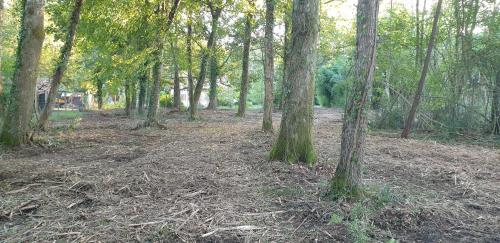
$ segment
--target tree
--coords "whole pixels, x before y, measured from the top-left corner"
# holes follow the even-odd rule
[[[495,83],[493,93],[492,113],[491,117],[492,123],[492,130],[493,134],[498,135],[500,135],[500,71],[497,70],[495,79]]]
[[[146,61],[143,66],[144,67],[140,70],[139,83],[139,87],[138,106],[138,114],[143,115],[144,113],[144,109],[146,98],[146,94],[148,79],[148,71],[147,73],[148,62]]]
[[[245,27],[243,39],[243,53],[242,70],[240,91],[239,102],[239,107],[236,116],[241,117],[245,115],[247,97],[248,93],[249,77],[249,61],[251,40],[252,26],[253,18],[253,14],[252,12],[255,5],[254,0],[248,0],[249,5],[250,5],[245,17]]]
[[[316,58],[316,47],[318,42],[319,28],[319,0],[312,0],[308,1],[298,0],[293,0],[292,28],[292,36],[287,69],[287,75],[288,79],[286,83],[285,104],[281,123],[279,136],[272,149],[270,155],[270,159],[287,161],[291,163],[299,161],[309,164],[315,163],[316,159],[312,138],[313,112],[313,101]]]
[[[191,105],[190,110],[191,108],[191,119],[197,119],[197,106],[199,102],[205,81],[206,77],[206,71],[207,63],[210,57],[214,47],[216,39],[216,31],[218,28],[218,22],[223,9],[221,5],[217,4],[213,4],[212,1],[209,1],[208,4],[210,11],[212,17],[211,30],[207,43],[206,49],[202,50],[202,55],[200,64],[200,68],[198,78],[194,92],[194,105]]]
[[[173,108],[176,110],[180,110],[181,106],[180,87],[179,64],[179,56],[178,52],[177,38],[173,37],[171,44],[172,53],[173,57],[174,79],[174,95]]]
[[[67,68],[73,45],[77,28],[80,18],[81,9],[83,4],[83,0],[75,0],[74,3],[67,34],[65,41],[60,53],[59,59],[52,76],[52,81],[46,104],[43,110],[40,115],[38,126],[41,130],[46,130],[48,124],[48,120],[51,108],[58,91],[61,81]]]
[[[188,89],[189,101],[190,109],[189,107],[190,115],[190,120],[195,120],[196,118],[196,113],[197,103],[195,102],[194,91],[195,88],[194,83],[192,72],[193,61],[192,60],[192,15],[191,11],[189,11],[187,25],[187,34],[186,41],[187,55]]]
[[[2,54],[2,48],[0,44],[0,119],[2,119],[4,111],[4,107],[3,88],[3,75],[1,71],[2,69],[2,62],[1,58]],[[3,20],[4,4],[4,0],[0,0],[0,30],[3,26]],[[0,36],[0,43],[2,43],[2,36]]]
[[[17,53],[17,57],[14,75],[8,103],[8,112],[9,116],[6,116],[0,136],[0,141],[9,145],[16,145],[28,143],[31,136],[31,132],[30,123],[33,111],[38,67],[43,43],[45,35],[44,32],[44,0],[22,0],[21,5],[23,10],[21,19],[21,23]]]
[[[340,160],[333,178],[331,182],[331,193],[353,195],[357,193],[359,188],[361,177],[361,166],[364,161],[364,151],[367,122],[368,98],[374,77],[375,67],[377,24],[377,19],[379,4],[379,0],[358,0],[356,24],[356,48],[354,60],[354,74],[352,88],[350,95],[349,102],[346,106],[344,116],[342,132]]]
[[[404,128],[401,135],[401,138],[408,138],[410,133],[413,122],[415,118],[416,112],[419,105],[428,71],[430,65],[430,61],[432,57],[432,53],[438,30],[438,26],[439,18],[441,12],[442,0],[439,0],[437,5],[436,10],[434,17],[432,31],[430,39],[428,45],[426,56],[420,78],[417,90],[415,94],[413,103],[408,116],[406,120]]]
[[[281,100],[279,106],[281,111],[282,110],[284,109],[285,99],[284,99],[286,91],[285,90],[287,78],[287,73],[288,57],[288,53],[290,46],[289,40],[290,30],[290,17],[288,13],[289,11],[285,10],[284,19],[285,31],[284,31],[283,52],[283,68],[282,73],[283,71],[281,86]]]
[[[262,129],[266,132],[272,132],[273,130],[272,116],[273,108],[273,103],[274,99],[273,94],[274,72],[274,51],[273,47],[274,35],[274,14],[275,0],[266,0],[266,15],[265,38],[264,68],[265,78],[264,82],[265,84],[265,91],[264,108],[263,125]]]
[[[210,83],[209,98],[209,103],[207,109],[212,110],[216,109],[218,104],[217,101],[217,83],[218,69],[218,65],[216,49],[216,45],[215,43],[211,50],[210,61],[210,70],[209,79]]]
[[[223,6],[219,5],[217,9],[212,9],[215,7],[210,1],[209,7],[212,14],[213,18],[212,28],[216,29],[212,29],[213,37],[213,43],[210,50],[210,70],[209,79],[210,83],[209,98],[209,103],[207,109],[215,110],[217,106],[217,79],[218,73],[217,50],[217,43],[218,21],[220,13],[222,12]],[[217,12],[213,13],[215,11],[220,11],[218,15]]]
[[[151,91],[151,95],[147,117],[147,119],[144,124],[145,127],[159,124],[158,123],[157,118],[157,112],[158,108],[161,85],[162,74],[163,68],[163,62],[162,58],[163,54],[163,43],[165,39],[164,36],[165,32],[168,32],[173,21],[179,4],[180,0],[173,0],[172,6],[171,6],[166,23],[162,23],[162,18],[158,18],[159,25],[159,29],[158,29],[155,49],[153,55],[154,59],[153,72],[153,85]]]

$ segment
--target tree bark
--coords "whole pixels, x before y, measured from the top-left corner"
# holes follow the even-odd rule
[[[135,81],[133,82],[131,82],[131,88],[130,86],[131,92],[131,108],[130,106],[131,111],[133,111],[137,109],[137,82]]]
[[[236,116],[240,117],[244,117],[246,109],[246,104],[248,92],[249,78],[249,60],[251,41],[251,34],[253,17],[253,13],[249,12],[246,15],[243,49],[242,72],[240,91],[239,102],[239,107]],[[253,4],[253,1],[250,3]]]
[[[207,63],[211,55],[212,50],[213,50],[216,38],[216,31],[218,28],[218,23],[220,16],[222,12],[222,8],[213,6],[209,1],[210,12],[212,16],[211,31],[207,44],[207,48],[203,50],[198,78],[194,92],[194,106],[191,108],[195,114],[191,117],[196,119],[197,115],[197,106],[199,102],[205,81],[206,77],[206,71]]]
[[[319,0],[293,0],[292,28],[292,36],[288,62],[287,72],[289,77],[286,83],[286,88],[285,105],[282,117],[279,136],[272,149],[270,155],[270,159],[275,160],[281,160],[293,163],[300,161],[309,164],[313,164],[316,160],[312,137],[314,83],[316,67],[316,52],[319,35]]]
[[[180,86],[179,68],[178,53],[177,39],[174,37],[175,38],[172,43],[172,50],[174,58],[173,62],[174,64],[174,95],[173,106],[174,110],[175,110],[179,111],[181,107]]]
[[[287,15],[285,17],[285,31],[284,35],[283,52],[283,74],[281,86],[281,93],[280,110],[283,110],[284,108],[286,92],[286,83],[288,78],[287,76],[288,56],[290,45],[289,43],[290,21]]]
[[[417,90],[415,94],[413,103],[408,116],[406,120],[404,128],[401,135],[401,138],[408,138],[410,133],[413,122],[415,118],[416,112],[419,105],[423,90],[431,59],[435,41],[437,36],[438,28],[439,17],[441,12],[442,0],[439,0],[437,6],[436,11],[434,17],[432,30],[431,37],[428,44],[427,52],[418,86]]]
[[[331,182],[331,191],[334,196],[343,195],[355,195],[358,191],[361,181],[361,166],[364,161],[364,153],[365,139],[367,127],[367,112],[369,104],[368,100],[374,77],[375,66],[376,48],[377,18],[378,16],[379,0],[358,0],[357,10],[356,33],[356,49],[354,61],[354,77],[353,84],[348,104],[346,105],[342,131],[340,160],[333,178]]]
[[[420,1],[418,0],[416,0],[416,45],[415,64],[416,68],[418,71],[420,64],[420,46],[421,48],[420,41],[420,26],[419,11]]]
[[[97,89],[96,94],[97,98],[98,110],[100,110],[103,108],[104,92],[103,87],[104,89],[104,83],[103,81],[99,76],[96,81],[96,87]]]
[[[262,129],[266,132],[272,132],[273,128],[272,115],[274,98],[273,94],[274,72],[274,51],[273,47],[274,37],[274,16],[275,0],[266,0],[266,15],[265,38],[264,70],[265,76],[265,92],[264,107],[263,124]]]
[[[159,102],[162,75],[163,67],[163,62],[162,58],[163,54],[163,50],[164,34],[169,31],[171,25],[175,16],[180,0],[173,0],[173,3],[168,14],[167,23],[166,21],[164,27],[160,17],[160,27],[157,34],[156,46],[155,50],[153,54],[155,59],[153,70],[153,86],[151,91],[151,95],[147,117],[147,119],[144,124],[145,127],[157,125],[158,124],[157,117],[157,113]]]
[[[497,70],[495,84],[493,92],[492,113],[492,118],[491,116],[492,124],[492,130],[493,134],[498,135],[500,135],[500,71]]]
[[[5,144],[12,145],[18,145],[28,143],[31,136],[30,122],[32,117],[35,99],[35,95],[38,67],[44,39],[44,0],[23,0],[21,4],[23,11],[21,19],[20,38],[18,43],[16,64],[13,79],[13,83],[10,92],[8,107],[8,114],[5,118],[2,131],[0,135],[0,141]]]
[[[60,53],[59,60],[55,68],[54,72],[52,76],[52,81],[46,104],[43,110],[40,115],[38,126],[38,128],[45,131],[48,125],[48,119],[61,82],[62,79],[67,68],[77,29],[78,24],[80,19],[80,15],[82,7],[84,0],[75,0],[74,3],[71,17],[69,22],[69,26],[65,42],[62,48]]]
[[[207,109],[211,110],[215,110],[216,109],[218,105],[217,100],[217,83],[218,69],[218,65],[215,44],[212,51],[211,50],[210,65],[210,83],[209,100],[209,104],[207,108]]]
[[[196,118],[196,113],[197,103],[195,102],[194,91],[195,87],[194,86],[194,82],[192,72],[192,24],[191,11],[189,14],[187,28],[187,34],[186,43],[187,49],[188,81],[188,91],[190,108],[189,109],[190,116],[190,120],[195,120]]]
[[[141,69],[141,74],[139,78],[139,88],[138,107],[138,113],[139,115],[143,115],[144,113],[144,109],[146,98],[146,93],[148,81],[148,74],[147,70],[148,62],[146,61],[142,70]]]
[[[3,76],[1,71],[2,69],[2,63],[1,57],[0,59],[0,121],[2,120],[4,112],[4,98],[3,93],[4,95],[3,80]],[[4,0],[0,0],[0,29],[4,28],[3,27],[3,20],[4,4]],[[0,57],[2,56],[2,54],[3,50],[1,44],[0,46]],[[0,44],[2,41],[2,37],[4,36],[0,36]]]
[[[129,80],[127,80],[125,84],[125,112],[126,116],[130,116],[132,108],[131,107],[132,100],[131,95],[131,85]]]

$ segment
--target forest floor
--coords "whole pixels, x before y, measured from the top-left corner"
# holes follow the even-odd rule
[[[420,140],[403,140],[375,134],[368,135],[363,181],[367,189],[365,195],[357,201],[331,200],[325,196],[339,156],[340,144],[341,114],[336,110],[316,109],[314,137],[319,162],[311,167],[266,160],[275,135],[268,135],[260,131],[262,113],[251,110],[245,118],[236,118],[232,110],[202,111],[202,121],[188,122],[185,113],[164,113],[161,120],[167,126],[163,129],[134,129],[141,119],[125,117],[121,112],[86,113],[80,118],[52,122],[50,132],[39,135],[35,145],[14,149],[4,149],[0,154],[0,242],[24,242],[58,240],[83,242],[108,241],[219,242],[278,242],[387,241],[393,239],[404,241],[435,242],[500,242],[500,153],[499,149],[470,145],[452,145]],[[274,119],[277,130],[280,115],[276,113]]]

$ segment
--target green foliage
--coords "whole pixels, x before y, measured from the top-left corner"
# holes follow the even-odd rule
[[[173,106],[173,95],[172,95],[168,93],[162,93],[160,96],[160,107],[165,107],[172,108]]]
[[[334,62],[321,67],[319,69],[316,81],[316,94],[319,104],[320,105],[325,107],[340,106],[345,106],[345,98],[347,86],[346,76],[347,60],[346,58],[340,57]]]
[[[82,117],[83,113],[78,111],[53,111],[50,117],[49,118],[50,121],[57,121],[74,119]]]

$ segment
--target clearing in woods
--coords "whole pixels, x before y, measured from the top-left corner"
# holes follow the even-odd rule
[[[363,179],[369,189],[365,198],[356,202],[342,200],[332,201],[325,197],[329,179],[333,175],[340,148],[341,114],[336,110],[316,109],[314,136],[319,162],[312,168],[275,161],[270,163],[266,158],[275,137],[260,132],[262,114],[251,110],[245,119],[236,118],[233,111],[202,111],[202,121],[188,122],[185,113],[161,114],[167,128],[133,130],[140,119],[130,119],[117,112],[87,113],[81,119],[51,122],[51,133],[40,142],[45,146],[29,146],[1,152],[0,160],[0,240],[6,242],[62,240],[91,241],[230,241],[271,241],[284,242],[389,240],[394,239],[405,241],[431,241],[500,242],[500,154],[497,149],[470,145],[447,145],[430,141],[404,140],[373,134],[368,137]],[[274,118],[278,130],[279,113]]]

